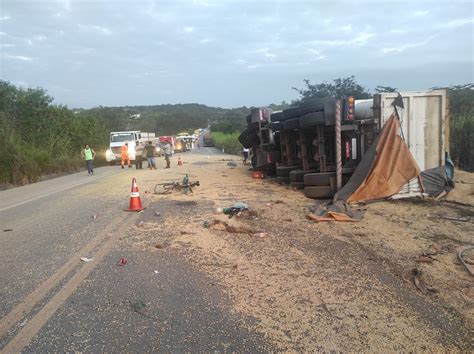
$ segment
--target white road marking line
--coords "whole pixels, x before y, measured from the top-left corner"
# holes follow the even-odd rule
[[[63,188],[47,193],[28,199],[6,207],[0,208],[0,212],[31,202],[48,196],[57,193],[85,184],[89,182],[94,181],[103,177],[107,177],[116,173],[110,173],[106,175],[101,175],[93,177],[72,185],[67,186]]]

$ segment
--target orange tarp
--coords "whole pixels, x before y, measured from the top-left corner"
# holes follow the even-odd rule
[[[386,123],[379,137],[376,149],[376,158],[372,166],[372,168],[363,181],[347,200],[347,202],[358,202],[389,197],[399,192],[401,187],[414,178],[420,175],[420,171],[406,144],[398,134],[400,127],[398,119],[393,114]]]

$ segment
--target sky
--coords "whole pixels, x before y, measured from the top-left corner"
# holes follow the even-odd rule
[[[370,90],[379,85],[395,87],[402,91],[427,89],[432,87],[474,82],[474,14],[472,1],[453,0],[447,1],[321,0],[303,1],[277,0],[190,0],[186,1],[120,0],[56,0],[0,0],[0,79],[22,87],[43,87],[59,103],[76,109],[100,106],[148,105],[170,103],[198,103],[221,107],[260,106],[294,100],[298,95],[292,87],[303,88],[305,78],[314,83],[355,75],[357,81]]]

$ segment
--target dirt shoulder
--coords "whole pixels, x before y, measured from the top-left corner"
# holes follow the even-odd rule
[[[457,260],[456,251],[459,247],[474,244],[472,223],[441,219],[440,216],[474,216],[474,207],[449,202],[407,201],[391,201],[368,205],[365,217],[360,223],[314,223],[306,219],[307,208],[316,202],[304,197],[302,193],[266,180],[252,180],[247,168],[239,164],[235,169],[227,165],[228,160],[236,157],[213,155],[207,156],[183,153],[184,166],[156,172],[156,178],[145,180],[140,184],[141,191],[152,191],[155,183],[182,178],[188,172],[191,180],[199,180],[201,185],[190,196],[179,193],[167,195],[145,194],[149,207],[144,223],[134,227],[122,241],[125,246],[153,252],[158,257],[164,249],[182,254],[192,267],[198,268],[220,284],[230,299],[237,314],[254,317],[257,321],[251,329],[262,333],[281,350],[300,351],[320,350],[355,351],[399,351],[442,350],[465,351],[474,350],[474,280]],[[216,208],[228,207],[235,202],[246,202],[258,216],[250,219],[229,218]],[[436,292],[423,293],[414,286],[411,271],[416,268],[422,271],[422,281]],[[435,249],[433,263],[419,263],[414,261],[425,251]],[[203,227],[205,222],[211,224],[215,219],[225,222],[234,229]]]

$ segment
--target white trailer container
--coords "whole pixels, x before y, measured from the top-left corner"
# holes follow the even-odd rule
[[[433,90],[431,91],[401,92],[404,104],[404,108],[397,108],[400,119],[401,127],[400,135],[404,138],[411,152],[419,167],[422,171],[436,167],[441,166],[445,164],[445,153],[449,151],[449,120],[447,108],[448,107],[446,90]],[[374,96],[374,117],[381,128],[394,112],[394,108],[392,104],[398,93],[382,93]]]
[[[408,146],[411,153],[418,165],[421,171],[445,165],[445,160],[446,152],[449,152],[449,121],[447,95],[446,90],[433,90],[429,91],[401,92],[404,108],[397,107],[398,114],[400,118],[401,128],[400,134],[404,139]],[[374,117],[380,128],[396,110],[392,104],[399,93],[382,93],[374,96],[374,103],[373,107]],[[422,191],[418,177],[404,186],[400,192],[393,198],[398,198],[419,195]]]

